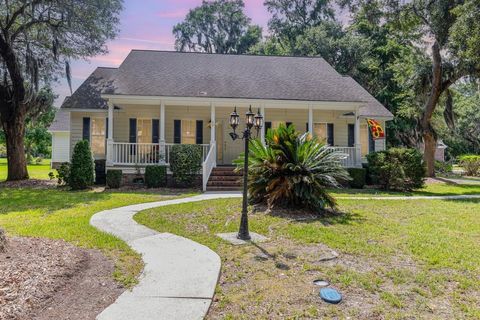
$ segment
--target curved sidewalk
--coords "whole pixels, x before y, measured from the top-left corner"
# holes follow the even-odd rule
[[[220,272],[221,262],[220,257],[214,252],[208,248],[191,240],[168,233],[159,233],[135,222],[132,217],[138,212],[156,207],[214,199],[242,197],[239,193],[219,193],[217,194],[207,194],[186,198],[156,202],[133,205],[100,212],[91,217],[90,223],[98,229],[114,235],[127,242],[133,249],[141,254],[145,265],[137,286],[125,292],[110,306],[96,317],[100,320],[139,320],[162,319],[175,320],[203,319],[207,312],[211,303]]]

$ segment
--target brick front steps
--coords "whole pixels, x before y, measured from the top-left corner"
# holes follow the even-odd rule
[[[242,174],[233,171],[235,167],[218,167],[214,168],[207,184],[207,191],[236,191],[241,190],[242,186]]]

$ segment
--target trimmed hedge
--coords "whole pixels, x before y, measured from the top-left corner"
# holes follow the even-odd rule
[[[202,166],[202,146],[198,145],[174,145],[170,153],[170,169],[172,172],[175,183],[182,186],[188,186],[192,185]]]
[[[94,162],[90,148],[89,142],[85,140],[81,140],[76,144],[73,152],[70,170],[69,185],[74,190],[78,190],[85,189],[94,184]]]
[[[348,168],[347,170],[352,179],[349,183],[350,187],[359,189],[363,189],[363,188],[366,184],[366,182],[367,170],[363,168]]]
[[[122,180],[123,173],[122,170],[114,169],[109,169],[111,170],[107,170],[106,177],[106,183],[109,188],[115,189],[120,188]]]
[[[475,176],[480,175],[480,155],[463,155],[459,157],[459,162],[465,171],[466,175],[471,176]]]
[[[145,183],[148,188],[154,188],[165,187],[167,183],[167,167],[165,166],[147,166],[145,170]]]
[[[395,148],[388,149],[390,150],[372,153],[367,156],[369,172],[372,182],[387,190],[409,191],[423,187],[426,170],[422,155],[417,149]]]

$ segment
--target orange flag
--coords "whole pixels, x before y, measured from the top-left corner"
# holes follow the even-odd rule
[[[381,126],[379,122],[373,119],[367,119],[367,122],[371,132],[374,141],[375,140],[384,139],[385,137],[385,132],[383,128]]]

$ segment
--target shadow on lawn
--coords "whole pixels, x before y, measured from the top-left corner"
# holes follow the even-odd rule
[[[32,209],[44,209],[48,212],[52,212],[57,210],[70,208],[79,205],[108,199],[111,195],[107,193],[101,193],[78,191],[80,192],[65,191],[53,189],[34,189],[22,188],[18,189],[10,188],[2,188],[0,191],[0,214],[6,214],[10,212],[21,211]]]
[[[356,213],[335,211],[331,210],[326,210],[321,213],[313,213],[303,210],[282,209],[278,210],[274,210],[268,214],[274,217],[278,217],[287,219],[293,222],[304,223],[314,223],[318,222],[325,226],[333,225],[337,224],[348,225],[354,222],[359,223],[365,220],[362,216]]]

